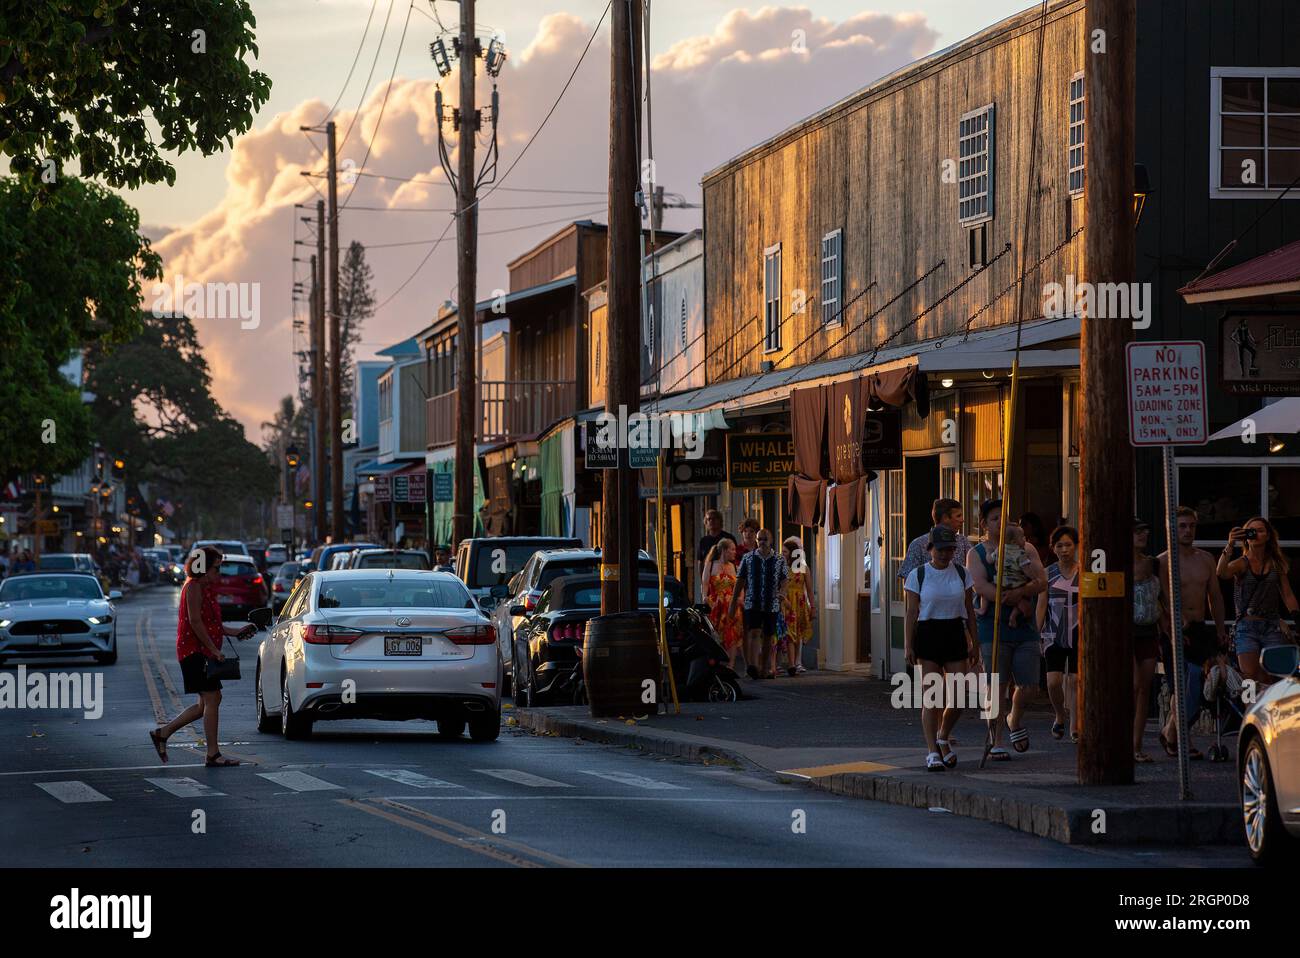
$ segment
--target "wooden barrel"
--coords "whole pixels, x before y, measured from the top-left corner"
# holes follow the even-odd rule
[[[586,627],[583,655],[584,678],[589,706],[593,717],[609,717],[654,714],[658,709],[657,705],[661,667],[658,645],[658,625],[656,612],[639,611],[604,615],[589,620]],[[647,703],[644,699],[647,679],[651,684],[655,700]]]

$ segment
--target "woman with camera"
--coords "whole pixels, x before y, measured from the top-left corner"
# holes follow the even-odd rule
[[[193,551],[186,560],[185,569],[188,579],[181,591],[177,631],[177,652],[186,693],[199,695],[197,701],[169,723],[150,732],[150,737],[163,764],[168,761],[166,743],[169,736],[202,716],[207,752],[205,764],[209,767],[226,767],[239,765],[239,761],[223,757],[218,749],[219,717],[222,682],[208,675],[209,661],[223,661],[225,657],[221,649],[222,637],[228,635],[243,639],[255,634],[257,626],[250,624],[241,628],[223,624],[216,591],[222,557],[221,551],[211,546]]]
[[[1266,518],[1256,517],[1230,531],[1227,543],[1217,562],[1217,574],[1223,580],[1233,580],[1236,620],[1234,641],[1240,668],[1245,677],[1263,685],[1271,680],[1259,666],[1260,654],[1263,649],[1293,640],[1290,625],[1281,618],[1284,607],[1294,618],[1300,607],[1288,581],[1289,563],[1280,549],[1274,527]],[[1234,558],[1237,548],[1243,549],[1242,554]]]

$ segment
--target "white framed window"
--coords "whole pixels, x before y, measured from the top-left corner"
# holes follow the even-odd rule
[[[840,300],[842,284],[842,229],[837,229],[823,236],[821,246],[821,284],[822,318],[824,326],[839,325],[842,321]]]
[[[1212,67],[1210,87],[1210,197],[1215,198],[1273,198],[1300,175],[1300,67]],[[1291,190],[1286,199],[1300,199],[1300,190]]]
[[[995,142],[995,107],[992,103],[961,116],[959,121],[958,158],[959,221],[967,225],[993,218]]]
[[[1084,73],[1080,72],[1070,78],[1068,91],[1069,112],[1068,131],[1068,193],[1073,194],[1083,193],[1085,178],[1085,90]]]
[[[781,266],[781,246],[779,243],[764,250],[764,352],[780,351],[781,346],[781,285],[782,281]]]

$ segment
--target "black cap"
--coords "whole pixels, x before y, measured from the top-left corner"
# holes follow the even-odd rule
[[[1141,518],[1142,517],[1135,516],[1133,521],[1134,529],[1149,529],[1151,528],[1150,524]]]
[[[956,547],[957,543],[957,536],[956,532],[946,525],[938,525],[931,529],[929,535],[928,548],[935,548]]]

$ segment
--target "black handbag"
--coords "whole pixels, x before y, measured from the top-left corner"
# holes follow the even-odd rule
[[[229,637],[222,636],[226,649],[226,657],[221,660],[206,658],[205,663],[205,677],[211,680],[237,680],[241,679],[239,656],[234,651],[234,644],[225,640]]]

